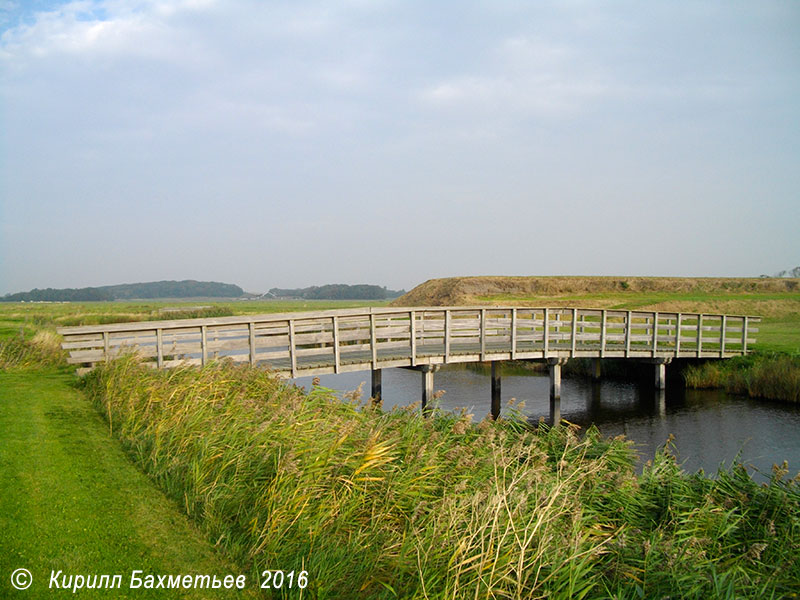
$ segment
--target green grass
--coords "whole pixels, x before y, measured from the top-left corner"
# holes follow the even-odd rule
[[[796,355],[800,355],[800,315],[781,318],[765,318],[759,325],[759,331],[756,335],[757,342],[755,348],[764,352],[778,352]]]
[[[51,570],[72,574],[123,574],[123,590],[80,591],[82,597],[127,598],[205,598],[209,592],[127,590],[131,570],[138,569],[159,574],[198,573],[220,574],[239,573],[238,567],[223,558],[187,519],[175,502],[165,497],[139,469],[134,466],[111,435],[106,424],[83,395],[71,385],[75,376],[62,370],[37,368],[0,371],[0,549],[0,597],[43,598],[59,593],[47,588]],[[25,592],[16,592],[10,585],[10,573],[17,568],[27,568],[33,575],[33,585]]]
[[[323,387],[306,394],[262,370],[217,363],[201,369],[149,370],[127,358],[101,366],[85,378],[85,389],[133,459],[215,539],[245,568],[255,573],[269,565],[308,570],[310,598],[636,598],[640,597],[723,598],[790,597],[800,580],[800,483],[784,479],[785,470],[778,469],[765,487],[754,483],[739,464],[713,478],[682,473],[669,451],[662,452],[637,476],[628,444],[623,439],[605,440],[592,428],[581,437],[570,427],[528,429],[514,419],[472,426],[465,416],[440,414],[425,419],[413,408],[385,413],[374,407],[340,402]]]

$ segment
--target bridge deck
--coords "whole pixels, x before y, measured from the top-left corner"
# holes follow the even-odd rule
[[[748,353],[760,317],[746,316],[567,308],[487,307],[421,307],[413,308],[374,308],[201,319],[124,323],[59,328],[70,360],[82,373],[105,360],[133,350],[154,367],[166,368],[184,364],[204,364],[212,360],[226,358],[255,365],[266,365],[287,377],[395,367],[501,360],[585,357],[608,358],[659,358],[692,357],[725,358]]]

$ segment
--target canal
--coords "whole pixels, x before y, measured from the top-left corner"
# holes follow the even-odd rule
[[[605,436],[624,435],[634,442],[641,467],[672,434],[678,460],[688,473],[701,469],[712,475],[721,464],[729,465],[737,456],[756,480],[763,480],[771,471],[772,465],[788,461],[790,477],[800,471],[800,406],[757,400],[729,394],[719,390],[686,390],[679,378],[671,379],[663,396],[653,389],[651,381],[629,381],[606,379],[595,382],[589,378],[573,377],[562,380],[561,418],[585,428],[594,423]],[[477,422],[488,414],[490,405],[490,380],[488,367],[445,366],[435,374],[435,390],[444,392],[436,402],[443,411],[466,409]],[[504,369],[502,377],[502,405],[505,413],[512,399],[522,404],[521,412],[532,421],[550,419],[549,382],[548,375],[522,369]],[[415,371],[396,368],[383,370],[383,406],[385,410],[420,402],[421,374]],[[370,371],[321,376],[320,385],[345,393],[363,384],[364,399],[370,395]],[[309,389],[313,378],[299,378],[294,382]]]

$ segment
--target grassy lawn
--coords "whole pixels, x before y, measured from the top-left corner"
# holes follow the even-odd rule
[[[68,371],[48,370],[20,370],[0,373],[0,549],[0,598],[44,598],[59,592],[47,589],[51,570],[62,571],[66,574],[122,574],[122,589],[93,591],[81,590],[83,596],[113,598],[137,597],[204,598],[214,594],[210,591],[127,589],[132,569],[161,574],[239,574],[238,568],[227,562],[195,528],[175,503],[165,497],[139,469],[133,465],[89,401],[70,384],[75,379]],[[10,587],[10,574],[17,568],[27,568],[33,575],[32,587],[23,592]]]
[[[775,318],[765,317],[759,327],[759,331],[756,335],[758,341],[755,346],[757,350],[783,352],[796,355],[800,355],[800,315],[796,315],[792,317],[780,318]]]

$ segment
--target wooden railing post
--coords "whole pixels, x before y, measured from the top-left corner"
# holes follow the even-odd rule
[[[601,323],[600,346],[600,356],[601,358],[605,356],[606,333],[607,321],[607,314],[606,310],[602,310],[601,315]]]
[[[374,313],[370,312],[370,342],[371,354],[372,368],[373,370],[377,369],[377,342],[375,321],[375,317]]]
[[[445,364],[449,362],[450,353],[451,333],[451,312],[448,308],[445,312],[445,330],[444,334],[445,338],[444,342],[445,350],[445,358],[444,356]]]
[[[511,312],[511,356],[512,360],[516,359],[517,333],[517,328],[516,324],[517,320],[517,309],[512,307]]]
[[[632,328],[632,311],[627,311],[625,333],[625,357],[628,357],[630,353],[631,336]]]
[[[747,350],[748,325],[748,317],[744,315],[743,320],[742,346],[742,354],[746,354]]]
[[[201,338],[200,336],[201,356],[201,366],[205,366],[208,360],[207,355],[207,326],[202,324],[200,330]]]
[[[291,374],[292,378],[297,378],[297,360],[295,344],[295,337],[294,320],[290,319],[288,320],[289,334],[289,350],[291,366]]]
[[[255,334],[255,328],[253,322],[248,322],[249,346],[249,361],[251,366],[255,366],[256,362]]]
[[[675,352],[676,358],[680,352],[681,336],[681,328],[682,314],[677,312],[676,319],[675,347]]]
[[[340,355],[339,340],[338,317],[333,315],[332,320],[332,324],[334,355],[334,372],[338,374],[340,371]]]
[[[486,349],[486,309],[480,309],[480,328],[479,332],[480,336],[480,349],[481,361],[485,361]]]
[[[725,349],[725,342],[727,322],[727,315],[721,315],[720,330],[720,357],[723,357]]]
[[[416,324],[415,311],[409,311],[410,324],[411,358],[411,365],[416,367]]]
[[[103,332],[104,355],[104,359],[106,362],[110,359],[109,338],[109,334],[108,330]]]
[[[163,356],[163,344],[162,331],[159,327],[156,330],[157,358],[157,364],[158,368],[162,368],[164,363]]]
[[[549,308],[545,308],[543,315],[543,350],[545,358],[549,350]]]
[[[574,356],[576,351],[577,323],[578,310],[574,307],[572,310],[571,343],[571,356],[575,357]]]
[[[703,314],[698,314],[697,323],[697,356],[700,358],[702,350],[702,336],[703,318]]]
[[[653,325],[652,348],[652,356],[655,357],[657,352],[658,332],[658,325],[659,313],[654,311],[653,316]]]

